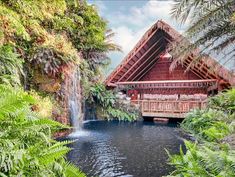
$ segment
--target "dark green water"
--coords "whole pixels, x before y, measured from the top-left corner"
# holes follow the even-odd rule
[[[68,155],[68,159],[79,167],[84,172],[89,176],[112,177],[116,176],[137,177],[158,177],[169,174],[172,169],[167,163],[168,157],[165,150],[166,149],[172,153],[179,153],[179,147],[183,142],[179,130],[176,125],[170,123],[166,124],[150,122],[137,122],[133,123],[112,121],[91,121],[84,124],[83,130],[73,133],[68,139],[76,139],[78,140],[70,145],[73,149]]]

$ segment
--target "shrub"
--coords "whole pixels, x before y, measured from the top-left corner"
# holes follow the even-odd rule
[[[137,119],[138,115],[133,109],[129,109],[130,106],[125,104],[120,103],[116,97],[114,92],[105,88],[105,85],[98,83],[95,84],[95,85],[90,88],[90,92],[88,99],[89,101],[94,103],[99,107],[101,108],[102,116],[103,117],[109,120],[114,119],[122,120],[127,121],[134,121]]]
[[[234,144],[235,134],[234,130],[235,126],[235,88],[226,92],[218,94],[218,95],[209,99],[208,107],[204,110],[194,110],[188,114],[184,121],[182,122],[181,127],[188,133],[189,133],[196,138],[196,142],[185,141],[186,153],[184,154],[181,148],[179,155],[170,155],[170,164],[174,165],[177,169],[169,176],[183,176],[188,177],[195,176],[212,177],[210,176],[227,177],[231,177],[235,176],[235,148]],[[228,139],[230,141],[225,141]]]
[[[72,176],[85,176],[77,168],[65,161],[65,154],[71,149],[64,145],[70,143],[66,141],[62,142],[58,142],[52,139],[52,134],[59,129],[68,127],[49,119],[43,118],[38,118],[37,114],[32,111],[32,107],[35,103],[35,99],[27,93],[26,93],[21,90],[12,88],[8,86],[0,85],[0,176]]]
[[[176,155],[170,156],[170,163],[176,167],[176,170],[171,173],[168,177],[172,176],[181,177],[189,177],[193,176],[202,177],[209,177],[213,176],[224,177],[231,177],[235,176],[235,151],[231,149],[227,146],[214,143],[206,143],[202,145],[196,143],[192,143],[188,141],[185,141],[187,151],[185,155],[182,149],[180,150],[180,154]]]
[[[51,98],[48,96],[41,96],[35,91],[30,91],[30,95],[35,99],[35,102],[32,108],[36,113],[37,111],[37,114],[39,117],[48,118],[52,117],[52,111],[54,106],[55,108],[55,103],[53,103],[52,98]]]
[[[10,85],[19,85],[21,84],[20,77],[22,76],[23,70],[22,64],[23,64],[22,59],[15,53],[14,52],[13,47],[10,45],[2,45],[4,46],[0,46],[0,83],[2,83]]]
[[[226,122],[228,116],[221,111],[212,109],[208,109],[204,110],[194,110],[187,115],[187,116],[182,123],[181,126],[185,131],[191,134],[200,140],[215,141],[219,141],[230,133],[231,133],[229,123]]]

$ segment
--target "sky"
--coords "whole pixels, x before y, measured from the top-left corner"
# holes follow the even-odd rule
[[[162,20],[166,22],[178,31],[178,32],[183,33],[187,27],[187,23],[183,25],[179,25],[173,18],[172,20],[170,13],[173,1],[169,0],[88,0],[88,3],[96,5],[100,14],[104,19],[108,21],[108,26],[114,31],[115,35],[113,41],[121,47],[123,52],[114,52],[109,54],[111,60],[111,64],[106,72],[109,73],[117,66],[128,53],[135,45],[146,31],[155,23],[159,20]]]

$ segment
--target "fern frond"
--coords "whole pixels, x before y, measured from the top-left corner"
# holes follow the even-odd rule
[[[41,155],[40,153],[39,160],[41,163],[46,165],[51,163],[56,160],[61,158],[70,151],[70,148],[65,146],[62,146],[63,143],[58,142],[53,145],[49,147],[46,150],[45,149]]]
[[[64,167],[65,169],[65,176],[68,177],[86,177],[86,175],[82,172],[74,165],[68,162],[66,162]]]

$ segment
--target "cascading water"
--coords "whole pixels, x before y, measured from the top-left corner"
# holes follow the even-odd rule
[[[71,123],[74,128],[72,133],[68,136],[73,137],[85,136],[89,134],[87,131],[83,130],[82,125],[83,127],[83,123],[82,104],[81,90],[80,79],[80,75],[79,68],[77,68],[70,76],[70,81],[68,87],[69,92],[68,101],[70,116]]]
[[[78,67],[71,75],[70,82],[71,80],[70,89],[69,87],[70,92],[69,94],[68,101],[70,113],[70,117],[71,123],[74,128],[74,131],[78,131],[81,130],[82,125],[82,121],[81,104],[81,96],[80,79],[80,73]]]

